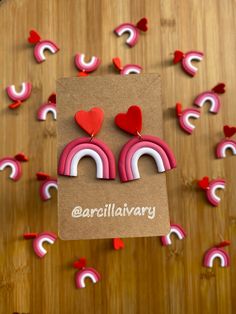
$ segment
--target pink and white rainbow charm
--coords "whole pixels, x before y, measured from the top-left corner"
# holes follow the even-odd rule
[[[9,178],[13,180],[13,181],[17,181],[21,178],[22,174],[22,170],[21,163],[17,160],[14,158],[10,157],[7,157],[0,159],[0,171],[3,171],[6,167],[10,167],[11,168],[11,172],[9,176]]]
[[[203,261],[203,265],[206,267],[212,268],[214,263],[215,258],[220,260],[220,266],[223,267],[229,267],[230,263],[230,258],[227,252],[221,248],[219,247],[214,247],[210,249],[205,253]]]
[[[82,158],[86,156],[91,157],[95,162],[97,171],[95,176],[99,179],[115,179],[116,175],[116,171],[115,160],[113,153],[105,143],[95,138],[91,142],[91,138],[83,137],[74,140],[67,144],[62,152],[60,157],[58,169],[58,174],[66,176],[78,176],[77,168],[78,164]]]
[[[101,280],[101,276],[100,275],[95,269],[90,267],[87,267],[82,269],[76,273],[75,278],[76,287],[79,288],[86,288],[85,281],[87,278],[91,279],[91,280],[94,284],[100,281]]]
[[[179,122],[180,126],[186,133],[190,134],[194,131],[195,127],[190,121],[190,119],[199,119],[200,117],[200,112],[198,109],[190,108],[186,109],[182,111],[181,108],[181,104],[177,103],[176,105],[176,109],[177,115]]]
[[[212,113],[218,113],[221,105],[220,99],[218,95],[219,94],[221,94],[225,92],[225,84],[223,83],[221,83],[216,86],[210,91],[208,91],[204,92],[197,96],[197,97],[194,102],[195,105],[199,107],[203,107],[204,104],[208,102],[210,102],[210,107],[209,111]]]
[[[223,179],[216,179],[209,181],[209,179],[207,176],[198,181],[198,186],[204,190],[205,190],[207,199],[211,205],[216,206],[218,206],[221,200],[219,196],[217,196],[216,191],[220,189],[225,189],[226,181]]]
[[[140,74],[142,71],[142,67],[138,65],[134,64],[128,64],[124,66],[121,66],[121,62],[120,58],[116,57],[117,58],[113,58],[113,60],[112,60],[115,67],[120,73],[122,75],[136,74]]]
[[[11,85],[6,88],[7,93],[10,99],[14,100],[15,101],[24,101],[30,97],[32,88],[32,84],[28,82],[24,82],[21,84],[21,88],[19,92],[16,90],[15,85]]]
[[[148,28],[147,27],[147,22],[148,22],[146,18],[143,18],[135,25],[131,23],[124,23],[117,27],[114,31],[116,35],[120,37],[121,36],[125,33],[128,33],[128,37],[125,43],[131,47],[135,46],[138,41],[140,35],[140,31],[146,32]]]
[[[77,288],[86,288],[85,281],[88,277],[94,284],[100,281],[101,280],[101,276],[100,275],[95,269],[90,267],[86,267],[86,260],[84,257],[73,263],[74,268],[78,269],[78,271],[75,275],[75,283]]]
[[[41,40],[41,38],[39,34],[34,30],[31,30],[29,34],[30,34],[29,39],[28,37],[28,42],[35,45],[34,50],[34,55],[37,62],[40,63],[46,60],[45,54],[45,50],[47,50],[51,52],[53,54],[57,53],[59,50],[59,48],[53,41],[49,40]]]
[[[198,70],[192,63],[192,61],[202,61],[204,55],[202,52],[196,51],[190,51],[186,53],[180,52],[182,51],[176,50],[174,56],[174,64],[175,64],[181,61],[182,67],[185,72],[191,76],[195,76]]]
[[[57,119],[56,104],[56,96],[57,95],[53,94],[48,98],[48,102],[41,105],[37,113],[37,117],[39,121],[45,121],[48,113],[52,113],[54,121],[55,120]]]
[[[99,66],[101,64],[101,60],[97,57],[93,56],[92,57],[89,62],[86,62],[85,59],[85,54],[76,54],[75,57],[75,64],[76,66],[81,72],[88,73],[95,71]]]
[[[22,169],[21,162],[23,162],[28,161],[28,157],[26,157],[23,153],[19,153],[13,157],[5,157],[1,159],[0,160],[0,171],[3,171],[6,167],[10,167],[11,168],[11,172],[9,176],[9,178],[13,180],[13,181],[17,181],[21,178],[22,174]]]
[[[24,234],[24,238],[28,240],[31,239],[33,239],[33,249],[35,253],[39,258],[43,258],[47,253],[46,248],[45,250],[44,245],[45,243],[53,245],[58,237],[53,233],[51,232],[43,232],[39,234],[34,233],[30,233]]]
[[[43,180],[40,186],[39,192],[40,194],[40,196],[43,201],[47,201],[47,200],[51,199],[50,189],[54,188],[55,189],[57,190],[58,188],[57,180],[53,178],[49,178],[44,180]]]
[[[155,160],[158,172],[164,172],[176,167],[176,162],[175,157],[173,153],[167,144],[162,140],[157,137],[149,135],[142,135],[141,140],[140,137],[135,137],[127,142],[123,147],[120,154],[119,159],[119,174],[122,182],[132,181],[140,178],[140,175],[138,167],[138,161],[141,156],[146,155],[151,156]]]
[[[169,233],[165,236],[163,236],[161,237],[161,241],[163,246],[167,246],[172,244],[171,237],[172,234],[175,234],[178,238],[180,240],[184,239],[186,237],[186,233],[182,227],[180,225],[176,224],[171,224],[171,228]]]
[[[218,144],[216,148],[216,157],[219,158],[225,158],[226,156],[226,151],[229,150],[231,151],[233,155],[236,155],[236,141],[231,139],[222,139]]]

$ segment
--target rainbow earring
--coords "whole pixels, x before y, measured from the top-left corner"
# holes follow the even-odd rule
[[[77,176],[77,167],[79,162],[82,158],[86,156],[91,157],[95,161],[97,170],[96,177],[99,179],[115,179],[116,173],[115,159],[114,155],[107,145],[100,140],[93,138],[100,131],[103,121],[104,113],[101,108],[95,107],[89,111],[79,110],[75,115],[75,121],[84,131],[90,135],[90,137],[82,137],[75,139],[66,145],[64,149],[61,154],[59,162],[58,173],[65,176]]]
[[[169,147],[164,141],[157,137],[149,135],[141,135],[142,125],[142,112],[139,106],[134,105],[128,108],[127,113],[119,113],[115,118],[115,124],[120,128],[126,132],[135,135],[135,137],[127,142],[123,147],[120,153],[119,160],[119,173],[121,181],[124,182],[135,180],[140,178],[140,175],[138,167],[138,162],[139,158],[143,155],[149,155],[154,158],[157,166],[158,172],[164,172],[171,169],[176,167],[176,162],[175,157],[173,153]]]

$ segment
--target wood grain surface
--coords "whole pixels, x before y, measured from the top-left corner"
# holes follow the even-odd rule
[[[236,60],[235,56],[236,46],[235,28],[236,24],[236,0],[82,0],[1,0],[0,5],[0,94],[1,98],[0,157],[11,156],[22,150],[30,157],[30,162],[23,164],[23,177],[17,184],[8,179],[8,171],[1,172],[0,180],[0,314],[20,313],[41,314],[162,314],[208,313],[227,314],[236,312],[236,206],[236,157],[230,157],[224,160],[216,160],[214,156],[215,145],[222,137],[222,125],[236,125]],[[111,58],[118,55],[124,63],[136,63],[142,65],[146,73],[160,73],[162,77],[165,136],[176,155],[179,168],[169,173],[167,178],[171,221],[181,224],[186,230],[188,235],[185,241],[174,240],[172,247],[161,247],[159,238],[126,239],[124,251],[113,251],[110,240],[76,241],[57,241],[49,250],[47,257],[41,261],[34,255],[30,241],[22,240],[23,232],[57,231],[57,209],[56,192],[50,202],[40,202],[35,173],[40,170],[56,176],[56,123],[50,119],[45,122],[37,122],[36,110],[55,88],[56,78],[77,75],[73,62],[75,52],[101,56],[103,65],[92,75],[114,73]],[[187,107],[191,106],[196,95],[222,81],[227,84],[227,93],[221,96],[222,108],[218,115],[209,114],[207,105],[202,111],[202,115],[192,136],[185,135],[178,127],[173,108],[177,100]],[[196,189],[195,180],[205,175],[227,178],[227,189],[222,195],[222,204],[217,208],[213,208],[206,202],[202,192]],[[144,16],[148,17],[150,30],[141,36],[139,43],[132,50],[124,44],[125,36],[118,38],[113,34],[113,29],[122,22],[135,22]],[[202,257],[206,249],[224,239],[229,239],[232,245],[228,248],[231,259],[231,268],[223,269],[216,264],[213,269],[202,268]],[[32,47],[27,43],[28,31],[33,28],[37,29],[43,38],[54,40],[62,49],[55,55],[48,54],[46,62],[39,64],[34,61]],[[75,290],[73,260],[85,255],[89,265],[95,267],[102,274],[102,281],[95,285],[88,283],[86,289]],[[205,52],[204,61],[198,64],[199,72],[194,79],[184,74],[179,65],[172,66],[172,52],[177,49],[185,51],[196,49]],[[33,82],[33,95],[17,110],[12,111],[8,109],[9,100],[6,95],[5,87],[10,84],[19,84],[23,81]]]

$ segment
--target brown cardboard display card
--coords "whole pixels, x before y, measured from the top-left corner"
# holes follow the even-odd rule
[[[115,180],[104,180],[96,178],[96,164],[91,157],[82,158],[78,165],[78,173],[77,177],[58,176],[58,201],[59,235],[62,239],[68,240],[77,239],[90,239],[124,237],[158,236],[167,234],[170,228],[166,179],[165,173],[158,173],[154,159],[149,156],[142,156],[137,163],[141,177],[140,179],[124,183],[120,181],[118,169],[119,154],[124,144],[133,137],[119,129],[114,122],[114,118],[118,113],[125,112],[132,105],[137,105],[142,108],[143,118],[143,127],[142,134],[152,135],[163,139],[161,95],[161,83],[159,74],[122,75],[93,76],[74,78],[62,78],[57,81],[58,151],[58,160],[65,146],[74,139],[81,137],[89,137],[74,121],[74,114],[80,110],[89,110],[93,107],[101,107],[104,111],[104,120],[102,128],[96,137],[106,143],[115,155],[117,174]]]

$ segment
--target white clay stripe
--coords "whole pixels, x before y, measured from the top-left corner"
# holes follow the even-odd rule
[[[17,92],[15,88],[15,85],[11,85],[10,87],[11,93],[15,94],[14,95],[14,97],[21,97],[25,95],[26,92],[27,94],[27,85],[24,81],[21,85],[21,89],[20,92]]]
[[[199,118],[199,114],[193,113],[189,113],[185,115],[184,114],[183,120],[185,125],[192,129],[195,129],[195,125],[192,124],[189,119],[194,118],[194,119],[198,119]]]
[[[55,108],[48,108],[44,110],[43,110],[41,114],[41,118],[44,120],[46,120],[47,115],[50,111],[53,115],[53,117],[56,121],[57,117],[57,113]]]
[[[46,60],[46,58],[44,54],[45,49],[46,50],[48,50],[52,53],[56,53],[57,49],[56,47],[51,44],[47,44],[43,43],[38,47],[38,53],[41,58],[41,60]]]
[[[13,163],[9,161],[10,162],[4,162],[0,167],[0,171],[4,170],[6,167],[10,167],[11,169],[11,171],[10,178],[14,178],[16,176],[17,172],[17,168]]]
[[[134,40],[135,36],[136,36],[134,30],[129,27],[123,27],[125,28],[121,28],[119,31],[118,29],[117,33],[120,37],[121,36],[125,33],[128,32],[129,34],[129,36],[126,41],[127,43],[131,43]]]
[[[92,66],[97,62],[97,58],[94,56],[92,56],[91,60],[88,62],[85,61],[85,54],[81,54],[80,57],[80,62],[83,66],[88,67]]]
[[[172,227],[170,233],[166,236],[167,240],[167,241],[170,245],[172,243],[170,238],[172,234],[176,234],[177,236],[180,240],[183,239],[183,235],[182,234],[179,230],[175,229],[172,229]]]
[[[218,107],[217,109],[217,104],[214,96],[205,96],[207,97],[203,97],[199,104],[200,108],[201,107],[203,106],[205,102],[209,101],[211,104],[210,111],[213,112],[217,111]]]
[[[215,185],[211,188],[211,192],[212,198],[216,200],[218,202],[221,200],[220,197],[219,198],[216,194],[216,190],[221,189],[225,189],[225,186],[222,184],[217,184]]]
[[[89,149],[83,149],[75,154],[72,159],[71,162],[70,176],[77,176],[77,170],[78,164],[81,159],[86,156],[89,156],[93,158],[96,164],[97,172],[96,177],[99,178],[104,178],[103,173],[103,163],[101,158],[98,153],[93,150]]]
[[[197,55],[194,56],[186,57],[186,62],[188,66],[192,71],[196,72],[198,69],[198,68],[194,66],[191,62],[194,61],[201,61],[203,58],[199,56],[195,56]]]
[[[158,172],[165,172],[165,169],[163,161],[161,156],[158,152],[151,148],[145,147],[138,149],[133,155],[131,161],[131,166],[134,179],[139,179],[140,177],[140,175],[138,167],[138,161],[141,156],[146,154],[152,156],[154,159],[156,163],[158,170]]]
[[[85,280],[86,278],[90,278],[94,284],[95,283],[97,282],[97,278],[91,273],[85,273],[81,275],[79,280],[80,282],[81,287],[83,287],[84,289],[85,285]]]
[[[232,144],[227,144],[223,146],[222,147],[221,153],[222,157],[226,157],[226,151],[227,149],[231,149],[233,154],[236,155],[236,146]]]
[[[51,197],[50,190],[49,192],[50,188],[54,188],[58,189],[58,187],[57,183],[50,183],[45,185],[45,191],[44,189],[45,197],[46,195],[47,199],[50,199]]]
[[[41,254],[44,255],[48,252],[46,250],[43,246],[43,242],[44,244],[45,242],[50,244],[54,244],[55,241],[49,238],[40,238],[39,240],[38,238],[37,245],[38,243],[38,248]]]
[[[131,73],[140,74],[141,70],[136,68],[130,68],[126,70],[124,69],[122,73],[125,75],[127,75]]]
[[[221,266],[221,267],[225,267],[226,265],[225,259],[222,253],[215,253],[209,258],[209,262],[208,262],[210,267],[213,267],[213,263],[215,258],[220,258]]]

